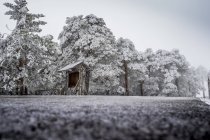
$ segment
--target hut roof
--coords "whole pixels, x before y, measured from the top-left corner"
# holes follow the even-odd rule
[[[83,64],[83,61],[80,61],[73,63],[66,66],[60,69],[59,71],[66,71],[74,68],[81,64]]]

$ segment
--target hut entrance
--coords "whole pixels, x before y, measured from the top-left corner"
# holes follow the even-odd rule
[[[73,88],[76,87],[77,84],[79,80],[79,72],[72,72],[74,73],[70,73],[69,76],[69,81],[68,86],[69,88]]]
[[[72,94],[83,95],[87,95],[88,93],[89,85],[89,81],[90,71],[87,65],[82,62],[84,61],[81,61],[71,64],[68,65],[59,70],[60,72],[65,71],[66,73],[66,78],[65,82],[66,82],[64,87],[63,88],[63,94]]]

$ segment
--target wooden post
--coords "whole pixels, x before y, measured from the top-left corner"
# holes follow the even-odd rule
[[[79,71],[79,95],[82,95],[82,81],[83,83],[82,74],[82,66],[80,66]]]
[[[126,95],[129,96],[128,82],[128,72],[127,63],[124,59],[124,68],[125,76],[124,74],[125,78],[124,76],[125,80],[125,85]]]
[[[90,74],[90,70],[91,69],[87,68],[85,70],[85,88],[86,92],[85,90],[86,94],[87,96],[89,93],[88,94],[89,90],[89,80]]]
[[[65,90],[64,91],[64,95],[67,94],[69,86],[69,73],[70,72],[66,71],[66,84],[64,88]]]
[[[83,79],[82,82],[82,95],[86,95],[86,89],[85,85],[86,75],[86,70],[84,66],[83,65],[82,74]]]

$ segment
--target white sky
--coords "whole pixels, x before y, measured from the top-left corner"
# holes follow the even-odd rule
[[[49,23],[43,27],[42,35],[51,34],[57,39],[58,35],[62,30],[62,28],[65,24],[65,19],[72,16],[93,14],[104,19],[107,25],[112,31],[117,38],[121,37],[131,39],[139,51],[143,51],[147,48],[151,48],[154,50],[160,49],[171,50],[175,48],[179,49],[181,53],[185,55],[188,61],[194,66],[202,65],[210,70],[210,7],[210,0],[28,0],[28,7],[31,13],[43,13],[46,17],[42,19]],[[1,4],[5,2],[13,2],[13,0],[0,0],[0,33],[9,33],[8,29],[6,29],[6,23],[12,30],[14,27],[14,22],[8,19],[10,17],[3,14],[7,11],[7,8]]]

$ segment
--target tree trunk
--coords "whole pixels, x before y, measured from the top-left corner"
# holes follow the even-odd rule
[[[191,93],[191,89],[189,81],[188,83],[188,89],[189,93]]]
[[[27,89],[27,88],[24,84],[24,78],[20,78],[19,81],[19,88],[18,92],[19,90],[19,95],[27,95],[28,94]]]
[[[28,93],[27,87],[24,83],[25,77],[21,77],[20,79],[19,77],[17,84],[18,82],[17,87],[17,91],[18,95],[27,95]],[[18,69],[20,71],[22,71],[22,67],[23,69],[26,65],[26,57],[24,54],[24,58],[20,58],[19,60]]]
[[[16,81],[16,85],[17,85],[15,89],[16,95],[19,95],[19,90],[18,85],[18,81]]]
[[[179,79],[177,77],[175,80],[175,84],[177,87],[178,94],[180,95],[179,83]],[[185,94],[186,94],[186,93],[185,92]]]
[[[128,72],[127,63],[124,59],[124,68],[125,76],[124,74],[125,78],[125,84],[126,96],[129,96],[128,83]]]
[[[144,96],[144,94],[143,87],[144,81],[140,81],[140,96]]]

